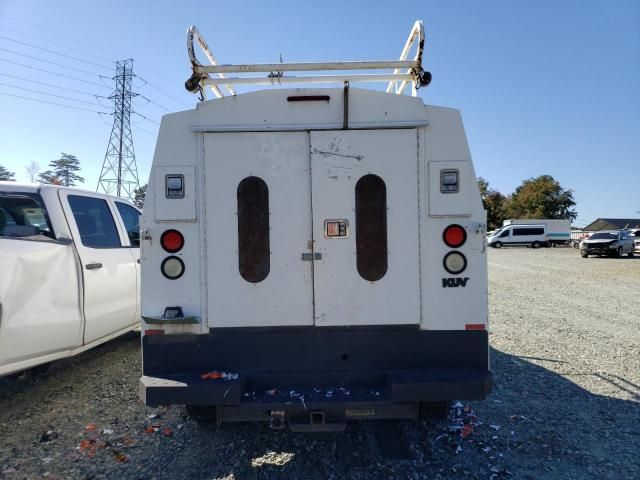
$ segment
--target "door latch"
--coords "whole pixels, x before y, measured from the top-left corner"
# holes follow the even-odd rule
[[[301,255],[301,260],[303,261],[307,261],[322,260],[322,253],[313,253],[303,252]]]

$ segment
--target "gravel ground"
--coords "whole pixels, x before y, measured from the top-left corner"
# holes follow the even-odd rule
[[[452,418],[432,424],[373,422],[350,425],[346,432],[333,434],[297,434],[271,431],[261,425],[235,425],[218,430],[192,422],[182,407],[148,409],[137,401],[137,384],[140,373],[138,334],[131,334],[75,358],[55,363],[48,372],[15,380],[0,379],[0,478],[116,478],[265,479],[272,478],[337,479],[502,478],[525,479],[640,478],[640,264],[640,257],[619,259],[581,258],[575,249],[506,249],[489,251],[491,359],[496,388],[487,400],[451,410]],[[449,427],[463,417],[469,426],[451,435]]]

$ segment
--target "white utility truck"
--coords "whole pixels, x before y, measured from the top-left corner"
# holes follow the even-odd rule
[[[189,29],[187,41],[194,74],[185,85],[203,96],[210,87],[218,98],[198,103],[194,110],[165,115],[161,123],[141,225],[142,261],[143,374],[139,393],[147,405],[184,404],[196,420],[269,422],[272,427],[302,431],[343,429],[347,420],[382,418],[418,418],[444,412],[450,399],[485,399],[491,388],[487,326],[487,263],[485,247],[485,216],[460,114],[454,109],[424,105],[416,90],[429,83],[430,74],[422,69],[423,23],[416,22],[399,60],[387,61],[245,65],[219,65],[194,26]],[[234,84],[284,84],[339,83],[339,88],[272,89],[235,95]],[[387,92],[350,88],[357,81],[389,81]],[[204,66],[195,58],[193,40],[199,43],[212,65]],[[321,70],[341,73],[292,77],[285,72]],[[263,72],[266,77],[225,77],[227,73]],[[393,69],[388,73],[343,73],[363,69]],[[406,86],[412,87],[412,97],[401,94]],[[407,59],[414,43],[416,58]]]
[[[0,182],[0,341],[0,375],[11,374],[79,353],[125,333],[139,325],[139,211],[124,199],[92,192],[52,185],[25,185],[14,182]]]

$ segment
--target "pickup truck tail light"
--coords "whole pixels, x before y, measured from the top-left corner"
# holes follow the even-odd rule
[[[179,251],[183,248],[184,244],[184,238],[182,234],[178,231],[174,229],[170,229],[163,232],[161,236],[160,241],[162,248],[166,251],[170,253],[175,253]]]

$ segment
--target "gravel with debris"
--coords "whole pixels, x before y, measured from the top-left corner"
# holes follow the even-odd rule
[[[182,407],[146,408],[137,400],[137,385],[140,374],[139,336],[133,333],[74,358],[57,362],[45,373],[14,379],[0,378],[0,478],[100,479],[105,478],[157,479],[262,479],[273,478],[436,479],[455,478],[506,479],[640,479],[640,299],[640,257],[616,259],[599,258],[581,259],[576,249],[506,249],[489,251],[491,359],[496,388],[486,401],[453,405],[448,419],[430,425],[412,422],[370,422],[350,425],[345,433],[305,434],[274,432],[259,424],[233,425],[219,429],[194,423]]]

